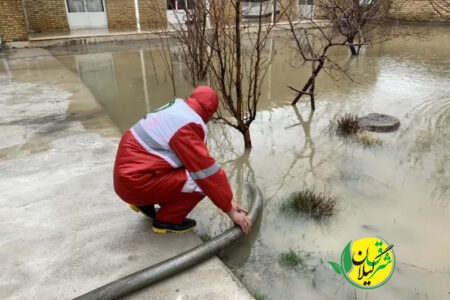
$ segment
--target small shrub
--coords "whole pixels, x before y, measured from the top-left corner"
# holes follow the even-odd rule
[[[354,115],[348,113],[348,114],[338,118],[337,123],[337,127],[338,133],[342,134],[343,135],[353,135],[357,133],[360,129],[359,120],[358,116]]]
[[[357,142],[366,147],[377,146],[382,145],[383,141],[379,138],[372,135],[366,131],[362,132],[357,134]]]
[[[259,293],[260,292],[255,291],[251,291],[252,296],[257,300],[266,300],[267,298],[267,296]]]
[[[306,257],[303,257],[301,252],[296,251],[292,249],[290,249],[290,250],[286,252],[282,252],[279,257],[279,261],[280,265],[287,267],[293,268],[299,266],[303,268],[307,265],[305,265],[306,261]]]
[[[339,199],[327,193],[317,193],[311,189],[307,189],[299,192],[292,193],[288,199],[284,204],[282,208],[285,210],[303,213],[308,215],[315,219],[319,219],[329,217],[335,214],[338,209]]]

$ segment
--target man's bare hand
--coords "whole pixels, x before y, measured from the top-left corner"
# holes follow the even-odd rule
[[[238,204],[233,201],[232,202],[232,209],[227,213],[230,218],[235,224],[239,225],[244,233],[247,234],[250,232],[252,224],[251,219],[246,216],[242,213],[248,213],[248,210],[239,206]]]

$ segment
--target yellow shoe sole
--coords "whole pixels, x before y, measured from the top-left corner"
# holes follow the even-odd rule
[[[176,233],[185,233],[189,231],[194,229],[197,226],[195,226],[188,229],[180,231],[168,229],[162,229],[154,227],[151,228],[153,228],[153,232],[159,234],[165,234],[169,232]]]
[[[152,218],[141,211],[137,206],[130,204],[129,205],[129,206],[131,209],[137,213],[141,213],[148,219],[153,221],[153,218]]]

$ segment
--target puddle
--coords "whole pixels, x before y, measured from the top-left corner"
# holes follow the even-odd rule
[[[223,254],[224,261],[249,288],[271,299],[333,299],[337,298],[442,299],[449,296],[450,263],[448,259],[450,218],[450,92],[450,27],[413,27],[427,36],[424,40],[395,40],[371,48],[361,57],[350,59],[345,50],[333,52],[334,57],[349,66],[356,83],[343,79],[336,82],[321,73],[315,86],[318,93],[315,113],[311,113],[306,99],[295,108],[288,104],[294,96],[286,85],[301,86],[307,75],[303,70],[287,68],[294,54],[280,38],[272,40],[278,55],[268,73],[257,118],[251,128],[253,147],[251,153],[243,153],[243,142],[239,133],[227,127],[210,125],[209,147],[228,174],[238,199],[245,193],[243,182],[253,179],[262,188],[265,199],[264,212],[251,235]],[[54,50],[60,61],[77,73],[122,132],[132,125],[149,110],[159,107],[173,98],[170,82],[156,48],[142,43],[130,43],[115,51],[99,47],[96,51],[86,51],[82,46]],[[338,261],[343,248],[350,240],[377,235],[393,244],[398,266],[391,280],[381,288],[369,292],[356,289],[334,273],[326,261]],[[386,113],[401,119],[401,128],[392,134],[374,133],[384,143],[379,147],[365,148],[355,143],[348,143],[328,132],[330,121],[346,113],[364,115],[373,112]],[[341,211],[326,222],[316,222],[304,217],[288,218],[279,209],[290,193],[307,187],[329,192],[341,198]],[[230,224],[222,213],[202,203],[195,213],[199,221],[199,232],[215,236]],[[293,248],[310,254],[306,269],[292,270],[279,265],[279,254]],[[183,78],[186,71],[176,62],[177,96],[188,96],[192,88]]]

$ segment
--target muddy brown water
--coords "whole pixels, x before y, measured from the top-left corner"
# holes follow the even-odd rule
[[[224,261],[251,290],[272,299],[442,299],[450,297],[450,209],[450,27],[434,27],[415,26],[410,28],[425,35],[425,39],[395,40],[370,48],[360,57],[350,58],[346,49],[334,52],[333,57],[349,68],[356,83],[342,78],[336,82],[323,73],[319,76],[317,84],[317,110],[312,114],[306,98],[293,108],[289,103],[294,96],[286,85],[300,87],[307,77],[305,69],[293,69],[288,66],[294,55],[292,49],[279,39],[272,40],[278,55],[267,76],[257,118],[251,128],[253,147],[252,152],[244,152],[241,135],[228,127],[210,125],[209,148],[227,172],[238,200],[245,202],[243,182],[253,179],[262,188],[265,199],[264,211],[250,235],[221,254]],[[122,132],[132,125],[148,111],[164,104],[173,98],[170,80],[161,61],[160,50],[145,42],[119,45],[102,45],[53,49],[52,53],[80,77]],[[327,261],[339,261],[341,253],[348,241],[371,236],[380,236],[393,244],[397,262],[394,274],[389,282],[376,290],[359,290],[334,273]],[[347,112],[363,115],[374,112],[390,114],[400,119],[401,127],[394,133],[373,133],[384,142],[381,146],[366,148],[357,143],[343,140],[329,132],[330,122]],[[340,198],[340,212],[327,220],[318,222],[303,216],[294,217],[279,210],[289,193],[305,188],[326,191]],[[230,225],[224,215],[209,205],[203,204],[193,212],[199,221],[198,233],[211,236],[217,234]],[[279,254],[293,248],[308,255],[305,267],[291,269],[279,266]],[[187,97],[192,89],[184,79],[184,68],[175,62],[178,97]]]

